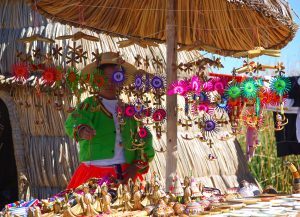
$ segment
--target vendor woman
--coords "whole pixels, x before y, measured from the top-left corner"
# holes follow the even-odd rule
[[[133,137],[132,132],[137,132],[137,122],[133,119],[126,118],[124,124],[120,125],[117,113],[117,107],[118,103],[116,87],[111,80],[113,73],[120,69],[124,71],[127,78],[131,76],[135,71],[135,67],[130,64],[123,61],[117,53],[109,52],[102,54],[98,65],[95,63],[90,64],[83,69],[82,73],[89,73],[95,70],[100,70],[106,78],[106,82],[97,95],[88,98],[81,103],[69,116],[66,121],[65,126],[67,134],[79,142],[79,158],[81,163],[75,172],[67,188],[75,188],[91,178],[98,178],[112,176],[121,181],[125,181],[131,178],[143,178],[140,176],[147,171],[149,166],[148,164],[153,158],[155,153],[152,144],[152,137],[150,132],[147,138],[143,139],[144,145],[142,151],[137,151],[132,147]]]

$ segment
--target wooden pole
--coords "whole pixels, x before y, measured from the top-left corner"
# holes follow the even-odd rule
[[[166,98],[167,108],[167,127],[166,140],[167,144],[166,171],[166,191],[169,191],[173,178],[176,173],[177,169],[177,108],[177,95],[168,96],[168,94]],[[177,41],[175,16],[176,0],[167,0],[167,17],[166,30],[167,60],[166,64],[167,82],[168,86],[177,79]]]

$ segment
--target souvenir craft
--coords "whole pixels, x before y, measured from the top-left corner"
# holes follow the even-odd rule
[[[178,175],[174,175],[176,176],[173,179],[173,183],[171,189],[170,189],[172,194],[173,194],[178,198],[180,198],[184,196],[184,190],[181,184],[181,183],[180,179]]]
[[[134,204],[133,206],[133,210],[142,210],[143,208],[142,203],[141,205],[142,193],[140,190],[139,182],[135,182],[133,189],[133,200]]]
[[[185,177],[184,180],[184,194],[183,198],[184,204],[189,204],[187,203],[191,202],[192,190],[190,185],[190,181],[191,182],[189,177]]]
[[[129,188],[129,186],[125,184],[124,186],[123,184],[123,194],[122,198],[123,202],[123,211],[129,211],[133,209],[133,207],[131,203],[131,194]]]
[[[189,203],[188,203],[185,210],[185,213],[190,216],[193,215],[197,215],[202,214],[200,213],[204,211],[204,210],[202,206],[198,203],[194,201]]]
[[[101,208],[102,212],[109,214],[112,212],[110,207],[111,205],[111,199],[112,199],[110,194],[108,193],[108,189],[106,183],[102,183],[104,184],[101,187],[102,200],[101,203],[102,201]]]

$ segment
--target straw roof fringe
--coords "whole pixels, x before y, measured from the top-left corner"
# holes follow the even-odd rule
[[[282,0],[221,0],[207,1],[201,0],[193,1],[188,6],[187,1],[177,0],[177,24],[179,28],[177,30],[177,40],[180,45],[190,45],[195,43],[200,39],[203,43],[203,50],[228,56],[238,52],[252,49],[257,46],[262,46],[269,49],[281,49],[294,38],[297,27],[293,20],[288,4]],[[103,32],[115,37],[122,37],[129,38],[133,40],[141,39],[146,41],[149,40],[160,43],[165,41],[166,37],[165,26],[165,20],[166,6],[164,1],[157,0],[145,1],[139,1],[125,0],[121,2],[122,3],[109,0],[103,1],[94,1],[86,0],[77,5],[71,0],[60,1],[56,0],[46,1],[39,1],[36,6],[40,13],[54,21],[78,27],[83,27],[99,33]],[[187,15],[187,11],[191,11],[192,15]],[[27,0],[31,5],[34,0]],[[81,15],[80,8],[83,10]],[[128,22],[125,26],[124,21]]]

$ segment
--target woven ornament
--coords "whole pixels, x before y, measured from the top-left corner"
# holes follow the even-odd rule
[[[277,76],[271,80],[271,84],[270,86],[271,90],[277,94],[277,95],[282,96],[287,93],[291,90],[291,82],[289,78],[281,76]]]
[[[148,132],[146,128],[147,127],[139,127],[138,132],[139,137],[143,139],[147,137],[148,136]]]
[[[135,110],[134,106],[130,105],[127,105],[125,108],[125,116],[129,117],[133,117],[135,114]]]
[[[96,69],[90,74],[89,78],[89,82],[94,91],[100,91],[103,87],[107,81],[107,79],[104,75],[103,71],[101,70]]]
[[[213,86],[213,90],[218,92],[220,94],[224,94],[225,89],[227,85],[227,82],[225,81],[226,80],[218,77],[216,77],[212,79]]]
[[[153,121],[156,122],[160,122],[166,119],[166,117],[167,113],[166,113],[165,109],[159,108],[161,109],[157,109],[153,112],[152,117]]]
[[[167,92],[168,95],[171,95],[178,94],[182,96],[186,96],[185,95],[187,92],[189,84],[188,82],[184,80],[179,80],[181,81],[177,81],[173,83],[172,84],[168,91]]]
[[[79,79],[80,77],[78,71],[75,67],[72,67],[68,68],[66,75],[66,81],[67,85],[71,91],[74,91],[78,89]]]
[[[119,70],[118,70],[113,73],[111,79],[113,83],[117,85],[121,85],[125,82],[126,78],[125,73],[123,69]]]
[[[236,99],[240,97],[242,93],[242,91],[239,84],[234,82],[235,83],[230,84],[227,88],[225,92],[225,96],[230,99]]]
[[[160,89],[164,88],[165,83],[163,78],[159,76],[154,76],[151,80],[151,87],[154,89]]]
[[[258,89],[259,89],[257,84],[255,80],[253,78],[249,78],[247,79],[241,83],[242,94],[243,96],[244,97],[248,99],[254,99],[258,94]]]
[[[27,64],[23,63],[18,63],[14,65],[13,66],[13,72],[12,70],[13,75],[17,81],[21,81],[25,80],[29,78],[29,68]]]
[[[61,73],[55,68],[46,68],[43,73],[42,76],[42,81],[47,85],[51,85],[55,83],[60,76],[56,74]]]
[[[189,89],[196,94],[199,94],[200,93],[202,88],[202,84],[198,76],[193,76],[190,81],[189,87],[190,85]]]
[[[134,86],[136,90],[138,90],[142,89],[144,81],[143,83],[143,76],[141,75],[136,75],[134,81]]]

